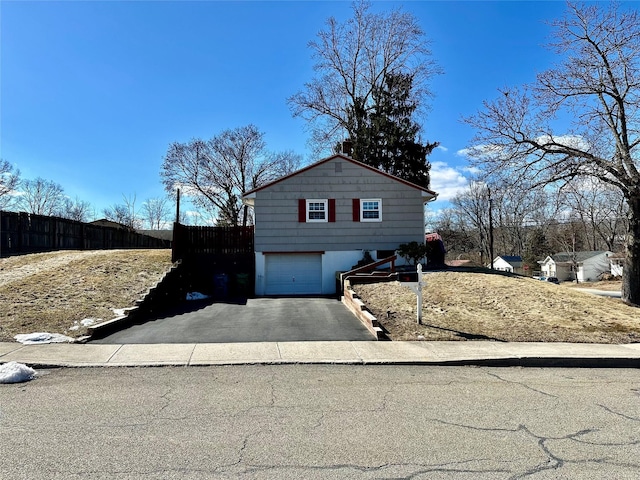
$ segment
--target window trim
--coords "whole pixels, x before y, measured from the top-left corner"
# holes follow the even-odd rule
[[[329,220],[329,199],[306,199],[305,206],[305,221],[309,223],[327,223]],[[320,203],[324,205],[324,219],[314,219],[310,218],[310,214],[312,211],[309,205],[313,203]],[[316,212],[319,210],[312,210]]]
[[[382,199],[378,198],[368,198],[366,199],[360,199],[360,222],[382,222]],[[365,211],[377,211],[378,213],[378,218],[365,218],[365,212],[364,206],[365,202],[377,202],[378,208],[374,210],[369,209]]]

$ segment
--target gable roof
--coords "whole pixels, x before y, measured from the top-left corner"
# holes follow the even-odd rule
[[[502,255],[502,256],[497,257],[502,259],[506,262],[514,266],[519,266],[518,264],[522,265],[522,260],[521,256],[512,256]]]
[[[346,156],[340,154],[336,154],[318,161],[301,169],[258,187],[248,191],[243,194],[243,197],[247,197],[259,191],[270,187],[282,181],[307,171],[336,159],[340,159],[371,171],[411,187],[422,191],[430,195],[433,199],[437,198],[437,193],[431,190],[382,171]]]
[[[89,222],[89,224],[99,226],[113,228],[117,228],[126,230],[130,230],[132,229],[128,226],[105,218],[101,218],[103,219],[100,219]]]
[[[555,263],[570,263],[574,261],[574,254],[575,256],[575,261],[578,263],[582,262],[596,256],[606,253],[606,251],[586,251],[582,252],[575,252],[575,254],[572,252],[561,252],[550,256]]]

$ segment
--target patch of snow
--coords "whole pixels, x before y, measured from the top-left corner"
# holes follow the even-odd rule
[[[35,370],[23,364],[13,361],[0,365],[0,384],[19,383],[28,381],[34,378],[36,374]]]
[[[36,332],[38,333],[24,334],[19,334],[14,337],[17,341],[23,344],[27,345],[49,343],[66,343],[75,341],[73,338],[63,335],[59,334],[54,334],[42,332]]]
[[[199,292],[188,292],[186,296],[186,300],[202,300],[207,299],[210,297],[207,295],[205,295]]]
[[[124,317],[125,315],[126,309],[122,308],[118,309],[114,308],[112,310],[117,317]]]
[[[80,321],[81,322],[75,321],[74,320],[74,325],[69,328],[69,330],[75,331],[79,329],[81,326],[88,327],[96,324],[101,322],[102,320],[101,319],[91,318],[87,318]]]

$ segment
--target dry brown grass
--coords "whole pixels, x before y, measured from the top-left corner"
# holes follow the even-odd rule
[[[485,339],[522,342],[561,342],[628,343],[640,341],[640,309],[625,305],[620,300],[595,296],[563,284],[556,285],[528,278],[492,274],[447,271],[426,273],[423,278],[427,283],[423,290],[423,325],[418,325],[416,319],[416,295],[408,288],[398,283],[355,285],[354,289],[389,333],[392,340],[452,340]],[[387,311],[393,312],[387,319]]]
[[[562,286],[575,288],[594,289],[606,291],[620,291],[622,284],[621,280],[611,280],[607,281],[602,281],[582,283],[577,284],[572,282],[564,282]]]
[[[74,323],[89,318],[107,320],[115,317],[113,309],[130,307],[158,282],[171,265],[171,250],[112,250],[108,251],[66,251],[10,257],[0,261],[0,341],[13,341],[16,334],[40,332],[59,333],[74,337],[86,335],[86,328],[81,327],[77,330],[70,330]]]
[[[412,291],[397,283],[358,285],[354,288],[395,340],[443,340],[494,339],[508,341],[527,341],[625,343],[640,341],[640,310],[623,304],[620,300],[598,297],[580,291],[571,283],[556,285],[531,279],[494,274],[447,271],[427,273],[424,278],[428,285],[424,288],[423,325],[416,324],[416,297]],[[130,307],[154,285],[171,266],[169,250],[120,250],[83,252],[71,251],[29,255],[0,259],[0,341],[13,341],[15,334],[39,332],[60,333],[75,337],[86,335],[86,327],[71,332],[70,327],[85,318],[109,319],[114,317],[113,309]],[[605,289],[620,288],[614,281],[595,284],[581,284],[577,287]],[[387,319],[386,311],[393,314]]]

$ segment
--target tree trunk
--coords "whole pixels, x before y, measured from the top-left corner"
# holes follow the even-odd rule
[[[629,223],[626,241],[626,257],[624,265],[622,285],[622,299],[624,303],[640,306],[640,196],[637,195],[628,200],[629,206]]]

